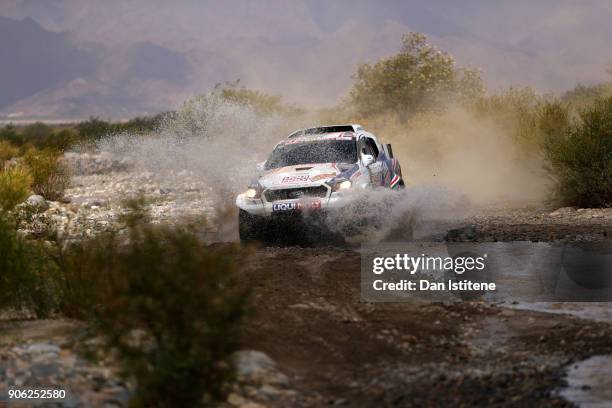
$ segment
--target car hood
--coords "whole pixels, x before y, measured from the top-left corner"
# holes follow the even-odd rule
[[[265,188],[275,188],[319,184],[328,181],[342,173],[353,167],[353,165],[342,164],[338,163],[322,163],[318,164],[307,164],[292,166],[288,166],[271,170],[263,174],[258,181]]]

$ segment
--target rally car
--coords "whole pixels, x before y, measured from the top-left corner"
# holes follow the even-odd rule
[[[322,126],[298,130],[289,135],[286,139],[278,143],[267,160],[258,165],[259,174],[244,193],[237,195],[236,204],[239,209],[239,234],[242,241],[264,240],[267,227],[273,222],[281,222],[308,214],[322,214],[332,211],[341,211],[350,201],[350,197],[357,191],[369,190],[377,187],[400,189],[404,187],[400,165],[393,155],[391,144],[384,145],[371,133],[364,130],[359,124],[346,125]]]

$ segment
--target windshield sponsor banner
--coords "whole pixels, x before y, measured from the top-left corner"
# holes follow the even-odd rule
[[[282,184],[292,184],[308,182],[309,180],[309,175],[307,174],[303,174],[305,175],[301,175],[287,176],[283,177],[281,181]]]
[[[444,301],[477,300],[492,302],[603,302],[612,301],[612,241],[564,244],[558,243],[510,242],[476,243],[403,242],[361,245],[361,295],[364,302],[389,302],[408,301],[415,298]]]
[[[285,146],[289,145],[319,141],[326,140],[345,140],[349,141],[355,139],[355,134],[352,132],[338,132],[334,133],[327,133],[308,135],[301,136],[285,140],[279,143],[285,145]]]

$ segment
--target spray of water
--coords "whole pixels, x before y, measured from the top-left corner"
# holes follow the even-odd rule
[[[342,233],[353,241],[375,241],[392,240],[396,241],[427,238],[431,239],[446,231],[450,221],[460,219],[468,215],[469,203],[465,196],[459,192],[440,185],[426,185],[422,186],[411,186],[402,190],[391,190],[387,188],[379,188],[355,192],[350,204],[343,211],[329,214],[329,225],[333,231]]]
[[[233,198],[235,194],[245,189],[253,175],[256,163],[264,159],[275,143],[285,135],[291,127],[290,123],[279,116],[261,116],[248,107],[228,102],[213,95],[207,95],[187,101],[176,115],[168,117],[154,133],[145,135],[120,134],[110,136],[101,141],[98,146],[99,150],[116,158],[125,158],[131,161],[137,170],[151,172],[161,179],[179,182],[183,176],[195,177],[210,187],[216,202],[222,204]]]

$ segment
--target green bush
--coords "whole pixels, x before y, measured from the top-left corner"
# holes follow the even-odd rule
[[[68,128],[54,132],[45,138],[41,138],[30,141],[33,145],[40,149],[52,149],[60,151],[64,151],[69,149],[77,140],[77,136],[74,130]]]
[[[380,60],[373,65],[365,64],[359,67],[355,77],[356,81],[350,93],[350,100],[360,116],[368,116],[393,112],[405,120],[416,113],[433,109],[438,109],[445,106],[449,100],[462,100],[475,98],[483,93],[484,88],[478,71],[456,67],[455,62],[451,56],[428,44],[425,35],[417,33],[411,33],[403,37],[401,49],[399,53],[388,58]]]
[[[19,155],[19,149],[9,142],[5,140],[0,140],[0,171],[4,167],[4,163],[9,160]]]
[[[579,123],[568,128],[564,133],[548,136],[545,151],[551,173],[557,182],[556,191],[558,198],[563,204],[584,207],[612,207],[612,97],[598,99],[591,107],[581,111]]]
[[[606,82],[588,86],[580,84],[573,89],[566,92],[562,95],[562,100],[577,110],[588,108],[592,103],[599,99],[610,97],[612,96],[612,82]]]
[[[17,147],[23,147],[24,150],[29,147],[33,146],[39,149],[45,149],[49,148],[64,151],[70,148],[77,140],[76,132],[72,128],[56,129],[43,123],[38,122],[19,129],[13,126],[9,125],[0,131],[0,141],[8,142]]]
[[[4,128],[0,130],[0,140],[6,141],[15,145],[19,146],[23,144],[23,136],[17,132],[14,126],[9,124]]]
[[[133,118],[125,122],[120,122],[115,124],[116,128],[117,126],[116,132],[120,132],[124,131],[134,133],[144,133],[154,131],[158,129],[160,124],[168,117],[172,115],[172,112],[163,112],[153,116],[139,117]]]
[[[28,141],[34,143],[38,140],[44,140],[48,138],[52,135],[54,131],[52,127],[44,123],[40,122],[35,123],[31,124],[24,127],[22,133],[24,138]]]
[[[488,120],[497,125],[512,137],[513,142],[523,154],[540,159],[542,148],[548,136],[560,134],[566,131],[571,122],[571,110],[567,103],[549,96],[545,97],[538,94],[530,87],[519,88],[511,87],[494,94],[477,98],[466,105],[469,111],[474,115],[476,120]]]
[[[89,120],[78,123],[75,127],[81,139],[85,141],[94,141],[98,140],[114,131],[113,125],[109,122],[101,120],[95,117],[90,117]]]
[[[62,198],[65,190],[69,185],[70,181],[70,172],[68,167],[61,159],[61,152],[51,149],[38,150],[34,149],[29,149],[23,157],[23,162],[29,169],[32,176],[32,190],[37,194],[39,194],[49,200],[58,200]]]
[[[237,284],[235,270],[236,248],[208,248],[187,228],[154,227],[139,223],[140,217],[130,217],[129,239],[125,240],[113,234],[70,246],[60,257],[63,276],[61,283],[61,309],[66,315],[90,319],[92,333],[104,338],[104,348],[115,353],[125,376],[136,381],[137,387],[133,406],[198,406],[204,396],[211,401],[222,396],[225,385],[232,374],[227,361],[229,354],[235,350],[238,324],[245,310],[245,291]]]
[[[0,309],[11,309],[21,312],[25,311],[34,313],[38,317],[45,317],[54,309],[53,291],[51,287],[54,265],[46,255],[46,251],[42,245],[35,241],[26,240],[18,234],[15,222],[4,212],[0,211],[0,262]]]
[[[538,140],[545,143],[548,138],[565,134],[569,129],[572,123],[571,114],[569,107],[565,103],[557,101],[550,101],[540,104],[535,114],[535,121],[537,125],[537,130],[540,134]]]
[[[222,99],[242,105],[245,105],[250,107],[260,114],[269,115],[276,113],[282,113],[286,111],[280,95],[271,95],[255,90],[248,89],[244,87],[229,86],[220,90],[220,94]]]
[[[22,203],[28,196],[31,190],[33,179],[27,168],[20,166],[15,166],[0,171],[0,210],[11,210],[18,204]]]
[[[173,113],[169,112],[164,112],[153,116],[141,117],[137,117],[125,122],[111,122],[102,120],[96,117],[91,117],[86,121],[76,124],[75,129],[78,134],[78,141],[85,143],[94,143],[109,135],[117,134],[125,132],[141,134],[157,130],[163,121]]]

